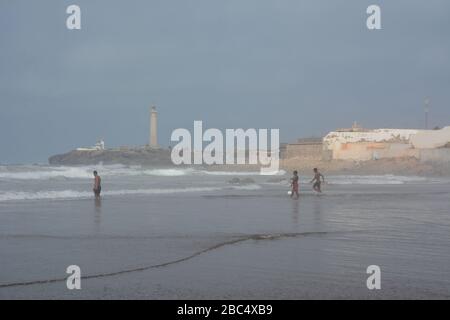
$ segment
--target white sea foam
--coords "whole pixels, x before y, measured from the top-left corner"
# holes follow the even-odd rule
[[[92,178],[92,171],[97,170],[101,176],[150,176],[173,177],[196,175],[227,176],[251,176],[260,175],[259,171],[249,172],[251,171],[212,171],[189,168],[166,168],[150,169],[139,166],[109,165],[100,165],[96,166],[88,166],[72,167],[62,166],[58,167],[46,166],[0,166],[0,180],[37,180],[62,179],[81,179]],[[276,175],[284,175],[286,171],[280,170]]]
[[[258,173],[260,172],[242,171],[212,171],[202,170],[197,172],[200,174],[215,176],[252,176],[260,174]]]
[[[61,191],[48,191],[30,192],[12,191],[8,192],[0,193],[0,202],[8,201],[21,200],[37,200],[50,199],[54,200],[59,199],[66,199],[85,198],[92,197],[92,192],[83,192],[71,190],[63,190]]]
[[[233,189],[240,190],[256,190],[261,189],[261,186],[256,184],[248,184],[250,185],[234,186],[230,187]]]
[[[23,168],[5,169],[0,171],[0,179],[28,180],[44,180],[56,178],[92,178],[92,170],[87,170],[86,168],[78,167],[52,167],[45,168],[25,167]]]
[[[434,178],[414,176],[406,176],[384,175],[335,175],[331,176],[326,176],[326,183],[332,185],[396,185],[420,183],[425,184],[432,184],[449,183],[448,178]],[[282,180],[270,181],[263,183],[270,185],[282,185],[284,186],[290,183],[288,179]],[[299,181],[303,184],[307,184],[311,180],[312,176],[301,176]]]
[[[141,175],[164,176],[179,176],[192,174],[195,170],[191,169],[144,169],[139,166],[107,165],[109,166],[93,166],[71,167],[63,166],[59,167],[41,166],[30,166],[10,167],[4,166],[0,167],[0,179],[5,180],[44,180],[60,178],[73,179],[79,179],[92,178],[92,173],[95,169],[103,176],[134,176]]]
[[[252,176],[261,175],[260,171],[212,171],[203,170],[198,172],[206,175],[221,176]],[[279,170],[274,174],[272,175],[284,175],[287,173],[283,170]]]
[[[32,165],[30,166],[0,166],[0,181],[11,180],[40,180],[63,179],[92,179],[92,170],[97,170],[102,177],[110,177],[157,176],[162,177],[199,176],[260,176],[260,171],[209,171],[205,169],[183,168],[159,168],[151,169],[138,166],[110,165],[86,166],[73,167],[61,166],[57,167],[51,166],[42,166]],[[361,184],[373,185],[394,184],[421,183],[435,183],[448,182],[448,179],[430,178],[415,176],[375,175],[334,175],[336,176],[326,176],[328,183],[338,185]],[[281,176],[287,175],[284,170],[279,170],[276,175]],[[306,181],[311,177],[302,177],[301,181]]]
[[[365,185],[394,185],[410,183],[436,183],[440,180],[423,177],[413,176],[406,176],[384,175],[371,175],[365,176],[349,175],[347,176],[330,176],[325,178],[329,184],[340,185],[362,184]]]
[[[158,195],[165,194],[188,193],[203,193],[224,190],[224,189],[245,190],[256,190],[262,188],[258,185],[252,184],[253,185],[224,187],[198,187],[176,188],[160,188],[138,189],[112,190],[103,192],[102,195],[107,196],[141,195]],[[26,200],[46,200],[79,199],[83,199],[92,198],[93,196],[92,192],[71,190],[63,190],[57,191],[47,190],[49,191],[28,192],[16,191],[0,192],[0,202]]]
[[[190,175],[196,172],[192,169],[151,169],[149,170],[143,170],[142,173],[143,174],[147,175],[162,176],[172,177]]]

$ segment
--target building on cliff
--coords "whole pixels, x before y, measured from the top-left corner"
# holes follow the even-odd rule
[[[105,143],[103,139],[99,139],[94,146],[90,147],[81,147],[76,149],[76,151],[98,151],[105,150]]]
[[[450,127],[437,130],[394,129],[378,129],[370,130],[352,127],[351,129],[343,129],[334,131],[327,134],[323,139],[323,159],[332,160],[354,160],[359,161],[374,160],[390,158],[400,158],[413,157],[421,160],[428,159],[433,159],[437,161],[450,161]]]
[[[324,138],[315,138],[299,139],[293,143],[284,144],[281,158],[286,159],[296,159],[299,161],[322,161],[339,160],[362,161],[385,159],[414,158],[423,162],[450,163],[450,127],[446,127],[442,129],[434,130],[399,129],[366,129],[360,126],[355,123],[351,128],[338,129],[329,133]]]

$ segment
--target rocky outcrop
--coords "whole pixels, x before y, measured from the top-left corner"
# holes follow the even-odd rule
[[[49,158],[49,164],[54,165],[95,165],[101,163],[105,165],[112,164],[137,165],[152,166],[171,166],[170,150],[166,149],[140,148],[131,148],[129,149],[117,149],[95,150],[74,150],[64,154],[54,155]]]

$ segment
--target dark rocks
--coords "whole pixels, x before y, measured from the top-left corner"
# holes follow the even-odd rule
[[[170,150],[166,149],[140,148],[130,148],[128,149],[123,148],[119,149],[93,150],[74,150],[64,154],[54,155],[49,158],[49,164],[54,165],[95,165],[101,163],[105,165],[114,164],[133,165],[156,166],[171,166],[172,164],[170,154]]]

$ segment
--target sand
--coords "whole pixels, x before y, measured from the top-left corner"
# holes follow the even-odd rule
[[[66,197],[0,201],[0,251],[2,264],[0,274],[0,299],[225,299],[414,299],[448,299],[450,295],[450,217],[448,213],[450,202],[450,181],[390,176],[349,177],[329,176],[330,184],[324,185],[324,195],[315,195],[305,183],[300,188],[302,195],[298,201],[287,198],[287,182],[282,180],[270,182],[270,177],[251,176],[255,183],[252,188],[239,189],[226,183],[232,176],[179,175],[171,171],[172,176],[103,176],[105,194],[100,202],[82,193]],[[90,180],[82,179],[37,181],[33,187],[82,190]],[[379,264],[382,272],[382,289],[373,291],[366,288],[366,267]],[[68,290],[65,281],[67,265],[79,265],[82,273],[81,290]],[[112,192],[136,187],[163,190],[192,186],[221,189],[203,189],[191,192],[137,193]],[[20,188],[20,181],[9,182],[9,188]]]

